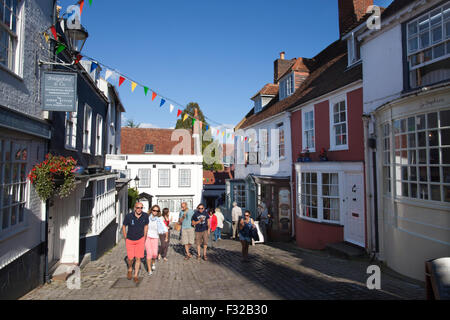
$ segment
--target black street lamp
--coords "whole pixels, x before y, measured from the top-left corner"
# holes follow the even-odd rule
[[[136,189],[138,187],[138,183],[140,179],[139,178],[136,174],[135,180],[134,178],[135,184]]]
[[[67,19],[65,19],[65,28],[64,33],[68,43],[69,47],[69,48],[74,56],[75,56],[80,53],[84,45],[86,40],[89,36],[87,30],[80,24],[79,23],[79,27],[75,26],[69,26],[68,23]]]

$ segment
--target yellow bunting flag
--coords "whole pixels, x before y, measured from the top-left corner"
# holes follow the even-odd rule
[[[188,118],[188,114],[186,113],[183,118],[183,122],[184,121]]]
[[[132,91],[133,93],[137,85],[137,83],[133,82],[131,82]]]
[[[45,31],[43,34],[47,43],[49,42],[49,36]]]

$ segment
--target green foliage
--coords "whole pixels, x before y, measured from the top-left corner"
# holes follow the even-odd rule
[[[128,191],[128,209],[133,209],[137,200],[139,196],[138,190],[135,188],[129,188]]]
[[[58,194],[60,198],[67,197],[72,192],[75,187],[75,177],[73,172],[77,162],[72,157],[56,156],[48,153],[44,161],[34,166],[28,176],[28,178],[35,188],[38,195],[42,201],[45,201],[55,194]],[[56,181],[60,179],[64,182],[61,185],[57,186]]]
[[[197,102],[190,102],[183,111],[181,115],[176,124],[175,129],[184,129],[189,130],[193,134],[193,127],[192,118],[189,118],[183,121],[184,116],[187,112],[188,115],[197,119],[196,122],[201,120],[202,124],[202,137],[206,137],[205,136],[206,130],[206,126],[209,126],[205,119],[204,115],[199,106]],[[203,169],[206,170],[218,171],[223,170],[222,158],[221,160],[220,158],[219,163],[208,164],[203,161]],[[212,143],[219,145],[219,143],[217,140],[209,139],[208,140],[202,139],[202,152],[204,152],[205,148]],[[195,116],[195,109],[197,109],[197,116]],[[211,134],[206,134],[207,137],[208,135],[211,139]],[[215,152],[213,152],[213,156],[215,156]]]
[[[132,119],[127,119],[125,127],[135,128],[139,128],[140,124],[140,123],[133,122],[135,121]]]

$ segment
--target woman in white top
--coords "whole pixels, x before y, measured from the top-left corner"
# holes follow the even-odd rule
[[[147,262],[149,270],[149,275],[152,275],[152,271],[155,270],[155,261],[158,256],[158,249],[159,235],[165,233],[168,238],[168,231],[164,224],[158,216],[160,212],[160,207],[157,205],[153,205],[149,213],[149,222],[146,243],[145,241],[145,245],[147,256]]]
[[[223,227],[224,217],[219,207],[215,209],[215,213],[217,220],[217,226],[215,230],[214,237],[215,235],[215,240],[221,239],[221,231]]]

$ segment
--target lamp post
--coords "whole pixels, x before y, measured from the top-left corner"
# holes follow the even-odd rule
[[[136,190],[138,188],[138,184],[139,180],[140,180],[138,176],[136,175],[135,179],[134,177],[135,185]]]
[[[71,25],[66,18],[65,21],[65,28],[64,32],[67,42],[72,53],[74,57],[78,55],[82,50],[86,40],[89,36],[87,31],[81,24],[75,25]]]

